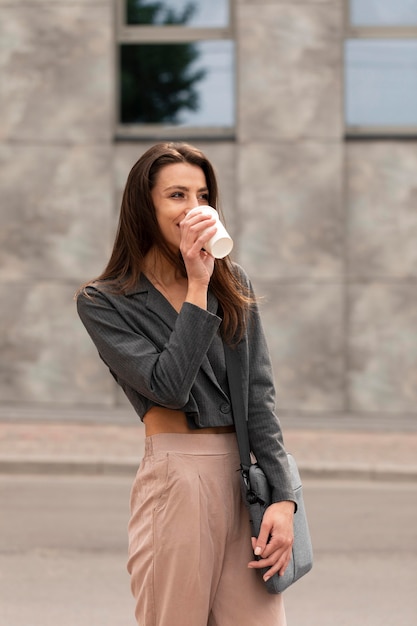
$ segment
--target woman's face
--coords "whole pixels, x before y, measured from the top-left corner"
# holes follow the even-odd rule
[[[157,220],[162,234],[166,241],[173,249],[178,250],[180,245],[180,223],[188,212],[195,206],[208,205],[209,201],[207,184],[204,172],[200,167],[186,163],[174,163],[163,167],[157,174],[156,183],[151,192],[151,196],[155,209]]]

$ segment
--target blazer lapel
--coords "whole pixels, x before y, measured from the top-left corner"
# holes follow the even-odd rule
[[[153,284],[148,280],[146,276],[140,277],[145,290],[148,291],[148,296],[146,305],[151,310],[173,330],[178,314],[174,308],[159,290],[155,288]],[[208,295],[208,303],[207,310],[211,313],[217,315],[218,309],[218,301],[216,296],[209,290]]]
[[[210,379],[223,394],[226,400],[227,396],[219,384],[217,379],[214,373],[209,360],[207,356],[203,359],[202,368],[207,375]],[[208,304],[207,308],[210,313],[217,315],[219,314],[218,310],[219,306],[218,300],[216,296],[210,291],[208,293]],[[224,342],[221,342],[222,347]]]
[[[146,304],[147,308],[150,310],[164,322],[172,332],[174,328],[178,314],[171,304],[159,290],[155,288],[149,280],[145,278],[148,284],[148,292]]]

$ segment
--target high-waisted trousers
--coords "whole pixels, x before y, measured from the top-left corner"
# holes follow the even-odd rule
[[[145,438],[145,453],[133,485],[131,495],[131,518],[129,524],[129,551],[128,570],[131,576],[131,587],[136,603],[136,618],[139,626],[287,626],[282,595],[269,595],[258,571],[247,567],[253,556],[248,514],[240,494],[239,456],[235,433],[225,434],[160,434]]]

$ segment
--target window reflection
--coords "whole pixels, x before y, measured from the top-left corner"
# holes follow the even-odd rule
[[[417,25],[417,0],[350,0],[350,14],[352,26],[408,26]]]
[[[417,126],[417,40],[385,40],[347,40],[346,45],[346,118],[348,126]]]
[[[221,28],[229,26],[229,0],[126,0],[126,19],[128,24],[155,25],[166,25],[173,24],[205,28]]]
[[[125,44],[121,46],[121,79],[122,83],[121,106],[121,122],[127,124],[175,124],[181,126],[234,126],[234,120],[234,43],[228,40],[214,40],[194,43],[166,44]]]

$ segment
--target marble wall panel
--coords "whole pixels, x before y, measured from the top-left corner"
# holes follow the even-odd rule
[[[0,281],[12,281],[47,280],[53,278],[71,279],[82,282],[95,275],[102,269],[103,263],[109,252],[112,205],[112,191],[110,147],[75,145],[68,146],[3,144],[0,148],[0,191],[2,198],[0,213]]]
[[[261,300],[260,309],[272,358],[277,389],[278,403],[278,410],[321,411],[342,411],[345,405],[344,328],[344,303],[343,286],[339,284],[310,283],[288,284],[268,284],[256,280],[255,288],[258,298],[265,296],[265,300]]]
[[[341,40],[342,10],[340,4],[316,4],[268,3],[259,12],[259,6],[245,4],[238,6],[237,19],[239,36],[238,55],[239,74],[238,97],[239,138],[244,141],[256,140],[272,141],[304,138],[337,139],[342,136],[343,128],[341,96],[342,92],[342,56]]]
[[[342,275],[343,269],[342,155],[342,147],[336,144],[304,143],[290,144],[277,143],[273,145],[256,143],[242,146],[239,156],[240,163],[238,184],[239,196],[240,246],[240,258],[255,277],[267,279],[330,278]]]
[[[76,3],[34,3],[29,4],[0,6],[0,35],[2,43],[0,55],[0,70],[2,77],[2,115],[0,119],[0,139],[7,140],[50,142],[64,140],[73,142],[111,139],[114,95],[113,76],[112,10],[110,2],[84,4]]]
[[[237,231],[239,226],[237,222],[237,199],[236,192],[237,158],[238,148],[235,143],[229,142],[208,142],[198,141],[197,147],[203,151],[210,161],[215,169],[219,187],[219,206],[223,213],[228,228],[231,234],[235,238],[237,246]]]
[[[417,277],[417,143],[413,141],[405,142],[389,141],[387,142],[354,142],[347,145],[347,160],[348,222],[348,245],[349,273],[353,278],[370,277],[382,277],[398,278]]]
[[[0,311],[0,397],[2,402],[19,403],[95,404],[113,404],[114,390],[111,378],[99,358],[96,350],[79,320],[73,298],[77,283],[45,282],[32,283],[0,284],[0,296],[2,304]]]
[[[349,287],[349,332],[348,336],[349,362],[349,377],[351,411],[370,411],[415,412],[417,405],[417,297],[416,281],[408,284],[382,283],[354,284]]]

